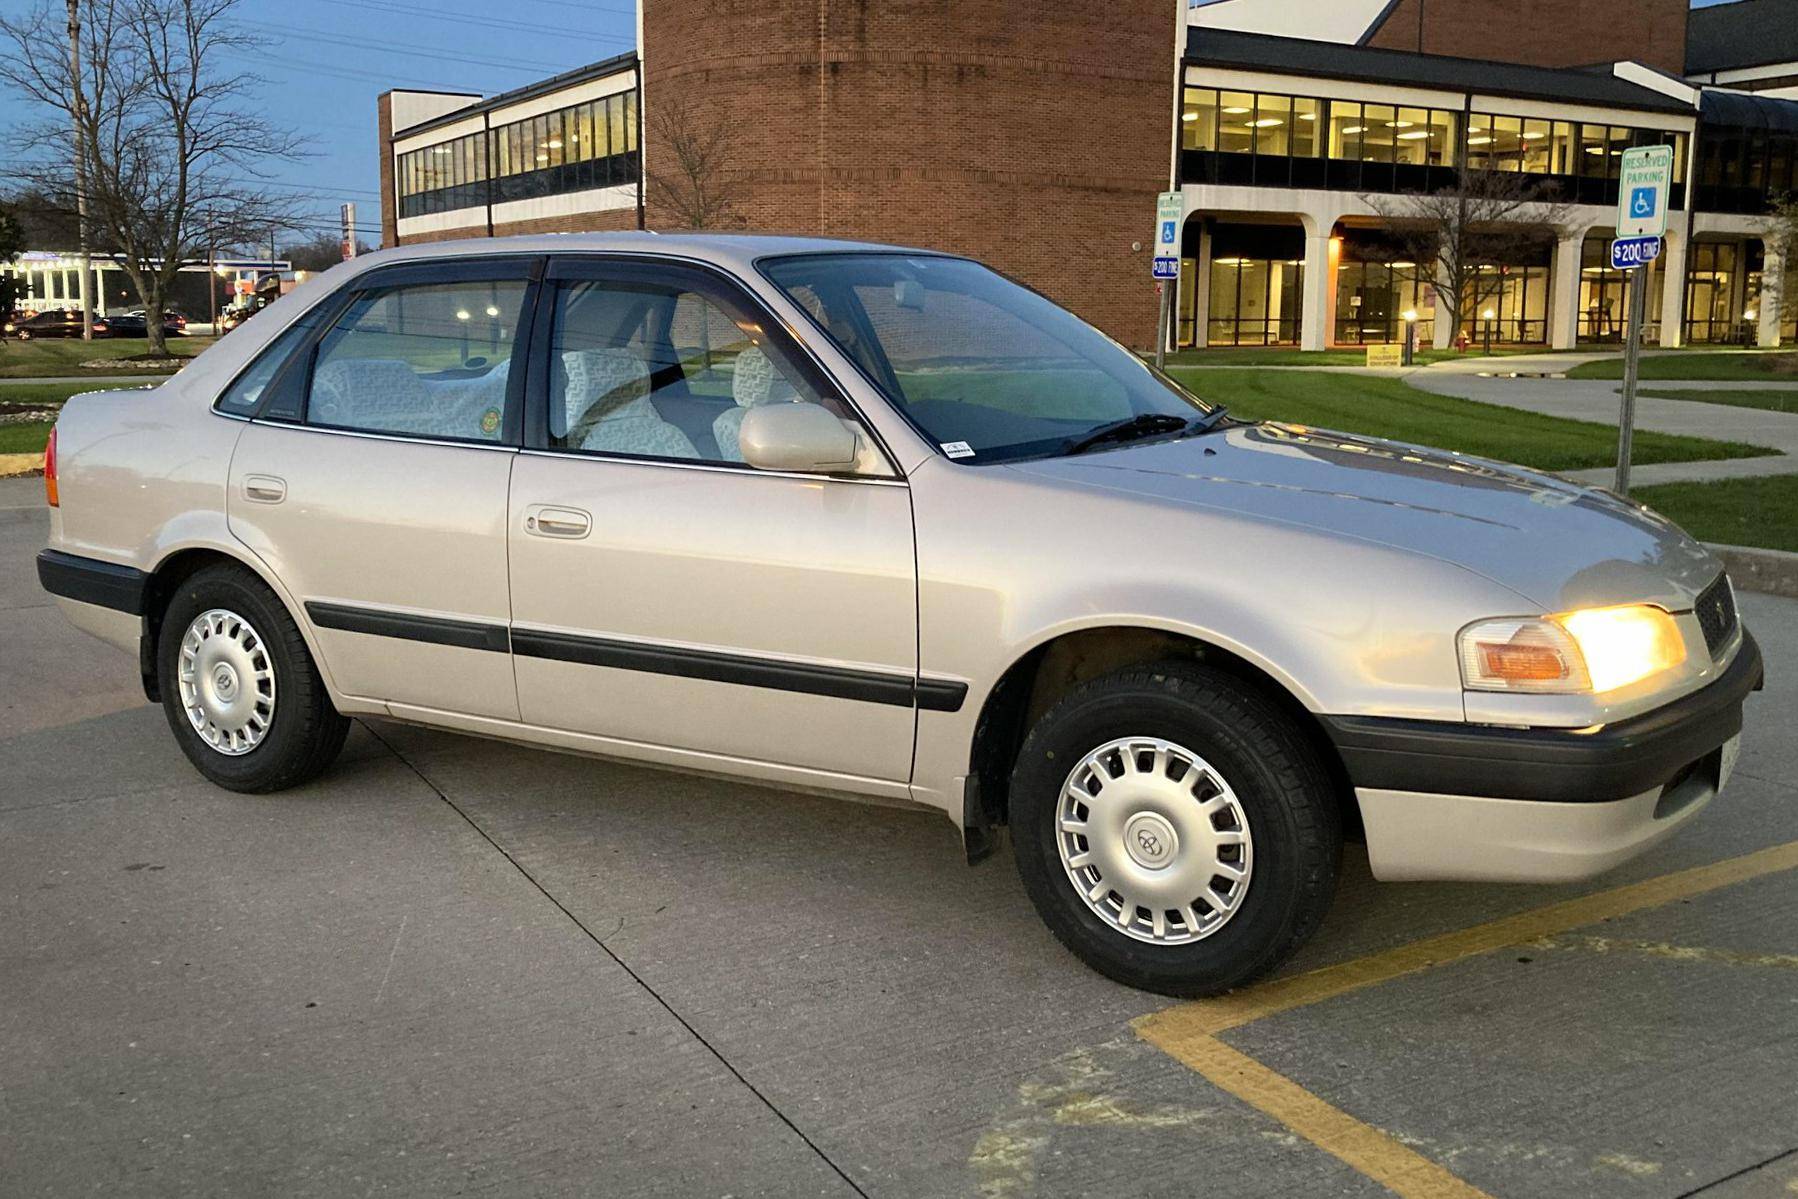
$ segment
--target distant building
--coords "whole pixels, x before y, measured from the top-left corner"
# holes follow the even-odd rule
[[[13,263],[0,263],[0,273],[19,279],[16,306],[32,312],[79,309],[81,258],[74,251],[24,251]],[[179,286],[170,299],[172,305],[194,307],[193,315],[203,315],[205,287],[199,278],[211,272],[220,277],[221,307],[233,295],[251,288],[262,278],[278,276],[291,270],[286,260],[220,257],[211,261],[199,260],[182,265],[181,273],[190,286]],[[122,266],[98,254],[92,258],[92,295],[96,313],[103,315],[140,307],[138,296]]]
[[[1188,7],[1166,0],[1069,0],[1027,10],[989,0],[929,6],[818,0],[643,0],[640,50],[500,96],[396,90],[380,97],[384,243],[542,231],[675,226],[644,192],[642,168],[665,170],[673,159],[657,106],[667,97],[728,123],[726,185],[749,228],[897,241],[971,254],[1031,283],[1134,346],[1152,343],[1156,309],[1147,251],[1156,192],[1179,189],[1186,211],[1174,339],[1177,344],[1281,344],[1313,349],[1399,340],[1405,311],[1416,310],[1424,339],[1483,334],[1481,313],[1463,330],[1435,329],[1432,279],[1381,244],[1391,196],[1444,189],[1460,164],[1526,173],[1554,183],[1567,212],[1491,270],[1500,282],[1489,306],[1499,341],[1560,347],[1621,337],[1624,277],[1607,266],[1620,155],[1628,147],[1663,143],[1676,149],[1672,223],[1651,285],[1650,320],[1660,342],[1775,342],[1798,333],[1773,293],[1783,262],[1765,240],[1770,203],[1798,181],[1798,2],[1748,0],[1690,12],[1676,0],[1220,0]]]

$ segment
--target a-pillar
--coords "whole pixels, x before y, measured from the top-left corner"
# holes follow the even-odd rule
[[[1551,349],[1571,350],[1578,341],[1580,284],[1586,230],[1575,231],[1563,231],[1557,239],[1552,266],[1553,280],[1549,309]]]
[[[1660,274],[1662,290],[1659,321],[1659,345],[1666,348],[1674,348],[1682,345],[1685,312],[1687,237],[1669,232],[1664,239],[1663,251],[1656,265]]]
[[[1332,243],[1333,222],[1307,216],[1304,220],[1305,248],[1300,348],[1306,351],[1321,351],[1327,349],[1331,341],[1335,323],[1336,277],[1336,250]]]
[[[1758,316],[1757,345],[1765,347],[1779,346],[1781,337],[1781,317],[1783,305],[1784,263],[1783,247],[1770,242],[1765,246],[1761,288],[1758,300]]]

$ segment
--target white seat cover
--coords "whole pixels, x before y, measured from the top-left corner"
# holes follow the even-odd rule
[[[649,400],[650,374],[641,357],[627,350],[607,348],[563,352],[561,359],[566,379],[564,398],[565,425],[569,438],[579,437],[578,448],[602,452],[696,460],[699,456],[690,439],[676,426],[662,419]]]
[[[714,422],[713,430],[720,454],[726,461],[743,462],[739,441],[740,428],[747,409],[769,403],[795,401],[799,398],[795,388],[775,367],[764,351],[753,347],[740,353],[734,363],[732,382],[733,398],[737,406],[720,414]]]

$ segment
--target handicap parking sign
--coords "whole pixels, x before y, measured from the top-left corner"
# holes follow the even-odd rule
[[[1672,145],[1637,146],[1623,151],[1619,171],[1619,188],[1615,234],[1618,239],[1657,238],[1665,233],[1674,154]]]
[[[1650,187],[1635,187],[1631,192],[1630,209],[1631,215],[1639,219],[1651,218],[1654,214],[1656,206],[1656,188]]]
[[[1162,221],[1162,228],[1160,240],[1161,244],[1168,245],[1173,244],[1176,240],[1176,234],[1177,226],[1175,221]]]

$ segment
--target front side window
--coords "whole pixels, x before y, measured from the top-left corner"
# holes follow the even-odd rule
[[[991,461],[1069,452],[1103,428],[1142,418],[1141,431],[1177,434],[1210,410],[1118,344],[1054,303],[974,262],[946,257],[879,253],[802,255],[765,260],[760,267],[918,428],[953,457]]]
[[[747,411],[760,405],[792,402],[823,404],[841,418],[850,414],[839,402],[812,389],[758,322],[720,295],[675,284],[614,278],[567,281],[556,292],[551,341],[547,431],[550,446],[563,449],[644,458],[721,463],[743,463],[738,434]]]
[[[501,439],[514,339],[527,285],[519,279],[393,286],[359,294],[318,344],[307,395],[305,418],[308,424],[353,430],[494,443]]]

